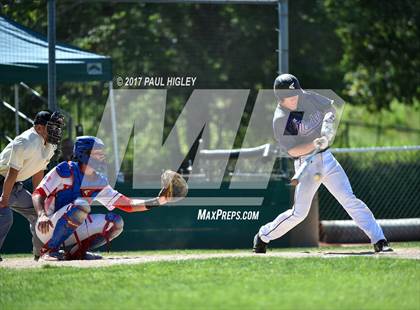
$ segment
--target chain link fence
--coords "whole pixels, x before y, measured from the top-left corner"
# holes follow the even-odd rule
[[[420,240],[420,201],[419,197],[420,181],[420,146],[411,146],[409,147],[383,147],[340,149],[332,150],[334,155],[343,167],[349,178],[356,196],[365,202],[378,220],[388,238],[396,240]],[[351,218],[324,186],[319,189],[319,214],[321,226],[321,241],[332,242],[362,242],[367,241],[366,236],[355,225],[353,221],[345,221]]]

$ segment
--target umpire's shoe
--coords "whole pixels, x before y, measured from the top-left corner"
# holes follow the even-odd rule
[[[374,250],[376,253],[383,252],[393,252],[393,249],[392,249],[387,241],[388,240],[382,239],[375,243],[374,246]]]
[[[254,237],[253,246],[253,252],[256,253],[266,253],[267,245],[267,243],[263,242],[259,236],[258,232]]]

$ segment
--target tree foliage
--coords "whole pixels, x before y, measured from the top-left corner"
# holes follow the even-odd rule
[[[325,10],[330,20],[334,21],[336,32],[342,43],[343,54],[341,60],[341,67],[345,73],[344,77],[345,85],[344,94],[355,99],[353,101],[368,104],[373,109],[389,108],[393,99],[409,104],[414,103],[419,98],[420,90],[418,75],[420,68],[420,61],[419,54],[420,50],[419,39],[420,35],[419,28],[420,7],[418,1],[412,0],[386,1],[368,1],[356,0],[340,1],[324,0]]]
[[[252,89],[251,95],[244,119],[251,111],[257,89],[270,88],[277,73],[277,12],[275,6],[179,4],[152,4],[106,1],[57,1],[57,40],[112,57],[114,76],[197,76],[196,88],[211,88]],[[365,103],[372,109],[387,108],[394,99],[411,105],[419,96],[418,74],[419,70],[419,7],[416,0],[385,1],[373,1],[351,0],[345,1],[317,0],[310,3],[303,0],[289,1],[290,71],[299,77],[303,86],[307,88],[325,88],[332,89],[352,103]],[[87,134],[94,134],[108,95],[106,87],[100,83],[65,83],[58,85],[59,106],[69,111],[84,124]],[[36,31],[47,34],[47,6],[45,1],[0,1],[0,13]],[[169,129],[191,93],[192,88],[171,88],[168,92],[168,104],[165,118]],[[33,116],[42,103],[22,104],[23,111]],[[13,118],[1,120],[0,130],[13,129]],[[9,101],[13,101],[13,93],[2,85],[0,89],[3,99],[9,93]],[[37,88],[46,96],[47,85],[31,85]],[[23,94],[23,103],[33,99]]]

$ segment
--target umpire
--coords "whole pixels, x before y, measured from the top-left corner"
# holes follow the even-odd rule
[[[36,237],[35,230],[35,224],[37,219],[37,215],[33,206],[30,192],[25,189],[22,182],[32,177],[33,188],[36,188],[44,176],[44,171],[54,154],[61,139],[64,120],[63,116],[59,112],[41,111],[36,114],[33,127],[25,131],[8,144],[0,154],[0,250],[13,222],[13,210],[24,216],[29,222],[32,235],[33,253],[36,260],[39,258],[41,249],[43,245],[41,241]]]

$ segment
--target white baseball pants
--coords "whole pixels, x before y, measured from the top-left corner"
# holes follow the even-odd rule
[[[261,227],[259,231],[259,235],[262,240],[267,243],[282,236],[305,219],[309,212],[313,197],[322,183],[344,208],[349,215],[356,223],[367,235],[373,243],[385,238],[382,230],[376,221],[372,213],[365,203],[359,199],[354,195],[346,173],[330,151],[328,150],[315,156],[308,166],[295,190],[293,208],[282,213],[271,222]],[[295,170],[297,170],[306,157],[302,157],[294,161]],[[320,180],[315,180],[314,175],[319,172],[321,176]]]
[[[64,248],[71,248],[70,253],[72,254],[78,250],[79,246],[78,244],[88,238],[94,235],[101,234],[107,224],[106,215],[104,214],[89,214],[86,220],[76,229],[74,233],[69,236],[64,242]],[[50,219],[53,225],[53,228],[50,228],[48,232],[44,234],[38,229],[38,220],[36,226],[36,233],[39,238],[44,244],[48,242],[53,235],[54,229],[58,220],[68,211],[73,207],[73,204],[71,203],[58,210],[58,211],[49,216]],[[116,234],[112,236],[111,240],[118,236],[122,231],[122,227],[120,231],[119,229]],[[113,223],[110,223],[110,225],[107,229],[108,232],[112,227]]]

